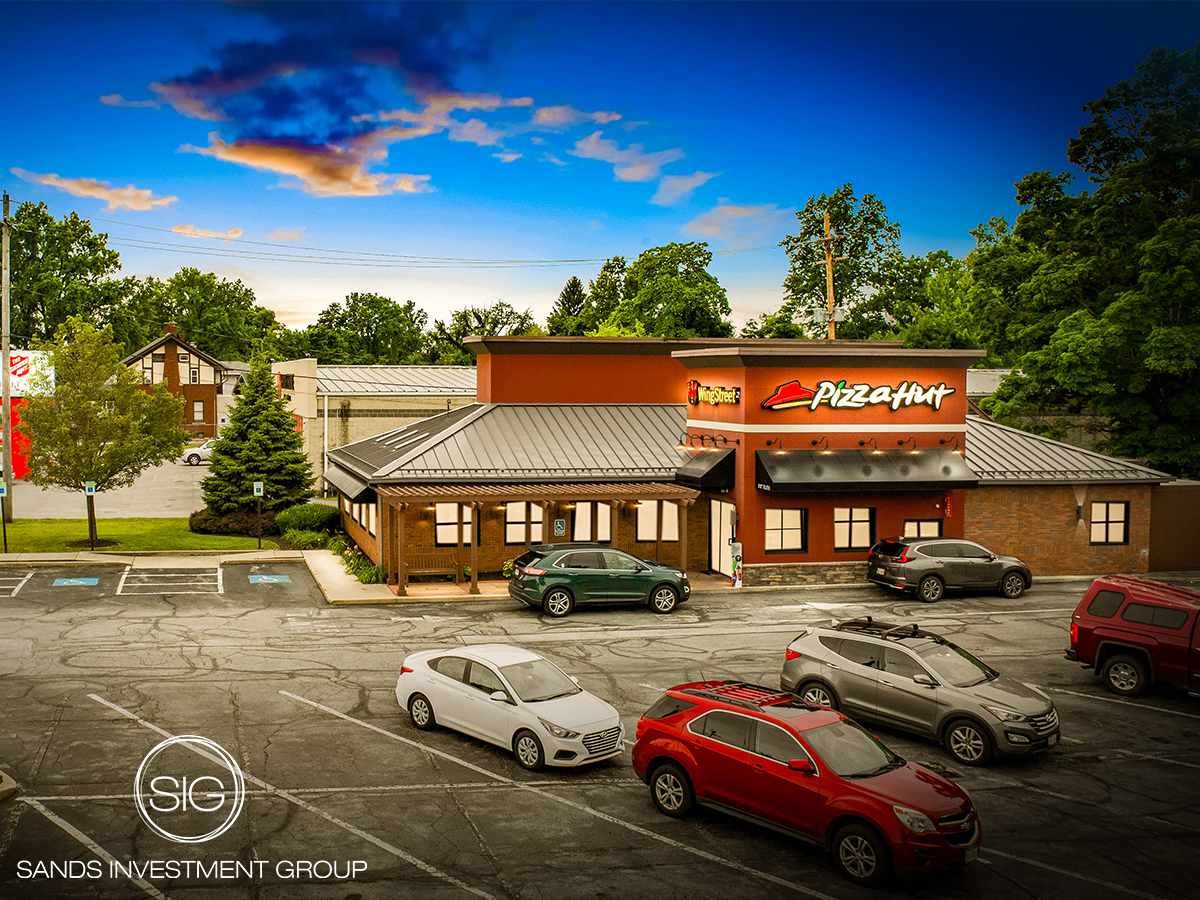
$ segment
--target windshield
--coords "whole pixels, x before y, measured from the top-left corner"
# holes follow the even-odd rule
[[[568,676],[547,660],[537,659],[501,667],[500,671],[519,699],[525,702],[538,702],[581,692],[581,688]]]
[[[803,732],[803,736],[816,753],[835,774],[845,778],[869,777],[905,765],[905,760],[893,753],[879,741],[852,721],[842,721]]]
[[[998,673],[963,649],[949,642],[943,642],[918,652],[919,656],[935,673],[940,679],[956,687],[967,687],[997,678]]]

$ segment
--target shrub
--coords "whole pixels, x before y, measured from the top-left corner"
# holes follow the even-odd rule
[[[294,530],[332,533],[340,529],[340,513],[337,507],[321,503],[305,503],[294,505],[279,512],[276,517],[277,527],[283,532]]]
[[[382,567],[374,565],[362,552],[360,548],[350,543],[340,554],[347,570],[362,583],[384,583],[385,575]]]
[[[215,514],[207,508],[193,512],[189,518],[189,528],[193,533],[206,534],[256,536],[259,528],[259,517],[257,513],[238,511],[221,515]],[[278,534],[274,513],[269,510],[263,510],[261,520],[262,536]]]
[[[347,541],[343,535],[337,534],[330,538],[326,546],[330,551],[336,555],[342,555],[347,548]]]
[[[304,550],[322,548],[326,546],[329,536],[322,532],[309,530],[290,529],[283,532],[283,539],[295,549]]]
[[[502,568],[502,577],[506,579],[511,579],[513,568],[515,563],[515,559],[509,559],[504,561]]]

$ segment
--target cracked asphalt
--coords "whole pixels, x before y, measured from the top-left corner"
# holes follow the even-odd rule
[[[631,609],[587,609],[554,621],[506,600],[328,608],[303,564],[227,565],[190,585],[144,568],[136,589],[120,566],[0,570],[0,768],[18,781],[20,793],[0,803],[0,898],[519,898],[523,900],[878,897],[1013,898],[1194,898],[1200,857],[1200,700],[1170,688],[1127,702],[1107,694],[1089,673],[1062,658],[1070,615],[1087,582],[1040,584],[1016,602],[992,596],[953,596],[932,607],[866,587],[696,596],[667,618]],[[612,762],[574,770],[523,771],[504,751],[446,730],[418,732],[392,694],[401,660],[413,650],[497,641],[526,646],[550,658],[621,712],[630,739],[637,719],[666,686],[707,676],[777,683],[784,648],[799,626],[864,614],[920,623],[951,638],[1004,672],[1051,692],[1061,715],[1064,743],[1040,757],[972,770],[955,765],[940,747],[883,728],[871,729],[902,755],[947,772],[968,790],[980,812],[985,837],[979,862],[958,873],[869,893],[843,882],[819,850],[711,811],[677,822],[657,813],[625,754]],[[246,775],[245,805],[228,831],[206,842],[182,845],[155,834],[137,813],[133,786],[140,763],[165,736],[205,736],[232,754]],[[158,861],[262,863],[251,877],[110,873],[110,865]],[[171,763],[195,776],[221,774],[211,761],[179,749]],[[295,864],[323,861],[333,870],[299,871]],[[337,870],[352,861],[366,863],[352,878]]]

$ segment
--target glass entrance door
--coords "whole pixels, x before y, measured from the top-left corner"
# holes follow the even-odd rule
[[[713,499],[710,503],[710,566],[718,573],[731,577],[733,573],[732,555],[730,541],[734,535],[734,520],[736,507],[731,503]]]

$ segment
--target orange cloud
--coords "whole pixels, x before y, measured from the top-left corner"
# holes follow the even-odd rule
[[[737,243],[760,238],[771,230],[784,224],[795,210],[778,208],[775,204],[741,205],[721,203],[708,212],[681,227],[684,232]]]
[[[139,211],[146,211],[158,206],[166,206],[178,200],[176,196],[154,198],[152,191],[139,189],[132,185],[121,188],[112,188],[109,183],[90,178],[64,179],[53,173],[42,175],[13,167],[10,171],[27,182],[55,187],[78,197],[91,197],[105,201],[109,211],[124,208]]]
[[[155,82],[148,87],[163,100],[183,115],[208,121],[230,121],[225,114],[211,105],[211,101],[220,100],[227,97],[248,92],[269,80],[278,77],[290,77],[305,70],[301,64],[282,61],[273,63],[258,70],[235,77],[229,77],[213,72],[194,82],[179,81],[166,83]]]
[[[298,240],[303,239],[306,226],[300,226],[292,229],[282,229],[274,231],[264,236],[271,240]]]
[[[621,151],[616,141],[599,137],[602,133],[598,131],[576,143],[571,155],[608,162],[614,164],[614,175],[618,180],[636,182],[651,181],[660,176],[662,166],[684,157],[684,151],[677,149],[646,153],[641,144],[633,144]]]
[[[295,142],[243,140],[226,143],[215,131],[209,135],[209,147],[181,146],[182,151],[193,152],[263,171],[273,172],[298,179],[303,190],[317,196],[383,196],[397,193],[416,193],[430,191],[428,175],[394,174],[370,174],[365,169],[368,158],[379,158],[371,145],[370,136],[345,147],[334,145],[311,146]]]
[[[234,239],[240,237],[243,233],[243,229],[235,229],[219,232],[215,232],[197,228],[191,224],[175,226],[170,230],[175,233],[191,237],[204,238]]]

